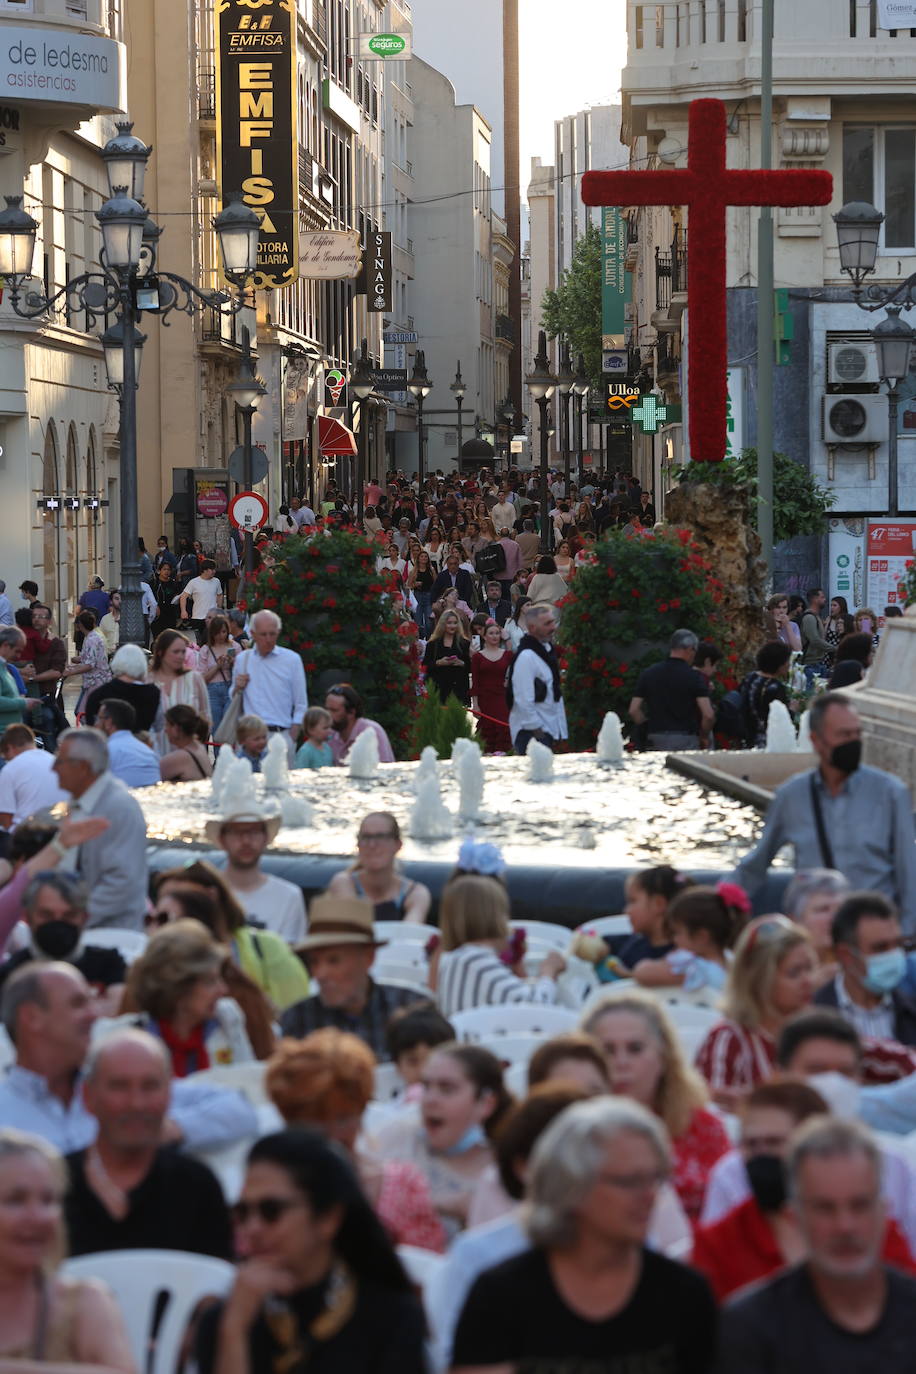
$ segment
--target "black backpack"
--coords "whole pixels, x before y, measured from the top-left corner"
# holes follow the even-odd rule
[[[475,568],[477,573],[487,578],[506,570],[506,555],[503,546],[498,542],[494,542],[487,545],[477,553],[475,560]]]
[[[725,693],[719,703],[715,725],[715,733],[745,745],[751,740],[751,734],[745,678],[741,686]]]

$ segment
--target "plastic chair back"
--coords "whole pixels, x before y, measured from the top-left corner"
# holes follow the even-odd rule
[[[248,1061],[233,1064],[214,1065],[207,1069],[191,1075],[196,1081],[207,1081],[219,1086],[239,1092],[256,1108],[269,1102],[265,1085],[266,1065],[264,1061]]]
[[[568,950],[574,933],[572,929],[555,923],[535,920],[512,921],[512,929],[524,929],[529,945],[533,943],[546,944],[562,953]]]
[[[206,1298],[221,1298],[229,1291],[235,1276],[235,1268],[225,1261],[180,1251],[145,1249],[95,1253],[68,1260],[62,1268],[67,1277],[83,1279],[92,1277],[101,1280],[112,1290],[124,1319],[136,1367],[140,1374],[175,1374],[182,1364],[181,1353],[190,1322],[199,1304]]]
[[[374,921],[374,932],[377,939],[399,944],[408,941],[425,945],[431,937],[440,934],[435,926],[407,921],[378,921]]]
[[[547,1004],[513,1003],[497,1006],[488,1006],[469,1009],[454,1014],[449,1018],[460,1041],[488,1043],[492,1038],[523,1035],[547,1037],[576,1028],[577,1014],[570,1009]],[[498,1054],[498,1046],[489,1046]]]
[[[628,935],[633,933],[630,918],[625,914],[617,914],[591,919],[578,926],[573,934],[592,934],[601,936],[614,935]]]
[[[111,927],[90,928],[85,933],[84,942],[86,946],[92,946],[117,950],[122,956],[127,964],[131,964],[144,953],[147,945],[147,936],[141,932],[131,929]]]

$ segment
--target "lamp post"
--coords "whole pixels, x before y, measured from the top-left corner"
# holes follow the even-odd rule
[[[576,431],[576,440],[579,478],[580,486],[584,468],[583,409],[583,403],[587,398],[590,388],[589,379],[585,372],[584,356],[580,353],[577,360],[577,371],[573,389],[573,393],[575,397]]]
[[[243,418],[243,486],[246,491],[250,491],[253,484],[252,423],[254,413],[261,399],[266,393],[266,388],[257,377],[255,370],[255,361],[250,349],[250,335],[247,327],[241,330],[242,338],[242,355],[235,380],[227,386],[226,393],[235,403]],[[251,530],[246,528],[243,538],[243,562],[246,579],[250,577],[254,570],[253,551],[253,535]]]
[[[457,369],[454,381],[449,387],[455,397],[457,408],[458,446],[458,468],[460,473],[463,443],[463,403],[466,392],[466,386],[461,373],[460,359],[457,364]]]
[[[511,447],[516,415],[515,409],[511,397],[511,393],[508,393],[501,412],[507,431],[505,458],[507,471],[511,466]]]
[[[534,358],[534,369],[526,376],[526,385],[539,410],[540,464],[540,530],[541,552],[548,553],[548,487],[547,483],[548,467],[548,405],[556,385],[556,379],[550,371],[545,331],[538,332],[538,350]]]
[[[425,478],[423,408],[425,399],[433,387],[427,375],[424,350],[418,350],[415,356],[414,365],[408,384],[408,389],[417,402],[418,416],[417,430],[418,434],[418,486],[421,492]]]
[[[136,395],[140,353],[145,337],[136,329],[142,312],[154,312],[164,319],[175,309],[190,316],[204,308],[237,313],[245,303],[243,294],[203,290],[176,274],[156,270],[157,244],[161,232],[140,202],[147,163],[152,150],[131,134],[132,124],[120,122],[117,135],[100,151],[109,179],[110,197],[96,213],[103,240],[99,270],[74,277],[51,296],[26,284],[31,275],[38,223],[22,208],[22,197],[6,197],[7,209],[0,213],[0,276],[6,277],[10,305],[19,317],[32,320],[48,315],[56,306],[84,312],[89,326],[116,317],[101,337],[110,388],[118,392],[120,401],[120,513],[122,569],[121,643],[146,643],[140,583],[138,505]],[[240,289],[255,270],[260,223],[254,211],[241,203],[228,205],[212,222],[219,240],[226,276]]]
[[[865,280],[875,269],[883,215],[876,207],[864,202],[852,202],[845,205],[833,217],[836,226],[841,269],[850,277],[854,300],[859,307],[869,313],[885,308],[887,317],[876,326],[872,333],[875,344],[879,377],[887,386],[889,430],[888,441],[888,516],[897,516],[899,499],[898,484],[898,420],[899,384],[908,374],[916,333],[908,323],[900,318],[901,311],[916,306],[916,273],[885,290],[874,283],[865,288]]]
[[[560,367],[556,380],[556,388],[560,395],[560,432],[564,463],[564,494],[568,499],[570,492],[571,476],[570,472],[571,462],[570,443],[571,439],[570,400],[577,379],[573,371],[568,343],[564,340],[561,345]]]
[[[356,398],[359,404],[359,436],[357,466],[357,521],[359,529],[363,530],[364,514],[364,488],[368,462],[368,435],[369,431],[368,402],[375,385],[368,357],[367,339],[362,339],[361,350],[351,370],[349,384],[351,392]]]

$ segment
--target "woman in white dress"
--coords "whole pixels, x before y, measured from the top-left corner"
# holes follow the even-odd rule
[[[161,632],[154,641],[148,681],[156,684],[160,689],[163,713],[177,705],[189,705],[208,722],[212,720],[209,699],[203,676],[199,672],[185,668],[185,657],[189,642],[186,636],[178,630],[169,629]],[[155,748],[161,757],[172,748],[163,729],[156,729],[152,733]]]

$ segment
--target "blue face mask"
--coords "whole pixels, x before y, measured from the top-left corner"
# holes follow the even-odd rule
[[[875,994],[884,994],[890,992],[899,985],[906,973],[906,953],[898,948],[871,956],[866,959],[866,971],[863,981],[865,986]]]
[[[447,1157],[460,1156],[481,1145],[486,1144],[486,1136],[482,1126],[478,1124],[471,1125],[455,1144],[442,1152]]]

